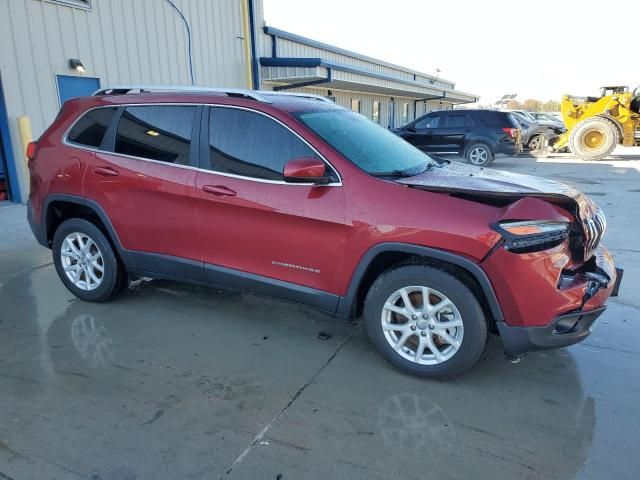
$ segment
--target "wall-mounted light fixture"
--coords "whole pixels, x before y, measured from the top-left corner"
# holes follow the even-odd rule
[[[70,68],[75,70],[80,73],[84,74],[86,70],[82,62],[78,59],[70,59],[69,62],[69,66]]]
[[[430,80],[430,83],[433,84],[439,79],[439,75],[441,71],[438,67],[435,71],[436,74],[435,77]]]

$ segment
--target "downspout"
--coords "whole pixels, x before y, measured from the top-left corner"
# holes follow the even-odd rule
[[[390,97],[391,120],[390,124],[388,128],[395,128],[395,101],[393,97]]]
[[[171,0],[165,0],[180,16],[186,28],[188,41],[188,52],[189,72],[192,85],[195,85],[193,69],[192,52],[192,39],[190,27],[187,20],[182,13]]]
[[[417,113],[416,115],[417,109],[417,103],[420,102],[424,102],[425,104],[425,111],[426,109],[426,102],[432,100],[445,98],[446,94],[447,93],[443,91],[443,92],[442,96],[438,96],[429,98],[417,99],[414,100],[414,119],[417,118]]]
[[[271,40],[271,57],[273,58],[277,58],[277,36],[272,34],[270,34]],[[266,28],[265,26],[265,30],[266,32]]]
[[[247,0],[248,2],[249,25],[250,29],[251,53],[252,81],[253,79],[253,89],[257,90],[260,89],[260,78],[258,62],[257,47],[256,25],[255,16],[255,9],[254,0]]]

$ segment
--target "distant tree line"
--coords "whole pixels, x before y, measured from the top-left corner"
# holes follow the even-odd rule
[[[535,99],[526,99],[525,101],[521,102],[517,100],[510,100],[504,108],[511,110],[523,110],[537,112],[560,112],[560,102],[553,100],[543,101]],[[487,108],[489,109],[496,108],[496,104],[480,104],[473,108]]]
[[[556,112],[560,111],[560,102],[553,100],[543,101],[535,99],[527,99],[522,102],[515,100],[511,100],[507,105],[507,109],[518,110],[534,111],[539,112]]]

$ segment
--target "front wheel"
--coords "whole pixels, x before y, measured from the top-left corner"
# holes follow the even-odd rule
[[[593,117],[582,121],[575,126],[571,133],[569,141],[569,148],[576,156],[584,160],[598,160],[604,158],[613,152],[619,141],[619,133],[618,128],[612,120],[601,117]]]
[[[465,153],[465,157],[468,163],[477,166],[485,166],[491,163],[494,158],[494,154],[490,147],[483,143],[474,143],[467,148]]]
[[[468,370],[476,364],[485,346],[487,337],[487,324],[481,307],[475,296],[465,284],[447,272],[428,266],[416,264],[402,266],[386,272],[375,281],[368,293],[365,301],[364,316],[367,332],[372,342],[385,359],[402,371],[426,378],[444,379],[456,376]]]

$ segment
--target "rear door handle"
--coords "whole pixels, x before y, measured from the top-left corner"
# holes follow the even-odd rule
[[[97,167],[93,168],[93,173],[94,173],[101,176],[109,177],[118,176],[119,172],[115,169],[111,167]]]
[[[218,185],[204,185],[202,188],[203,191],[210,194],[221,197],[228,196],[236,196],[237,194],[236,192],[224,186]]]

